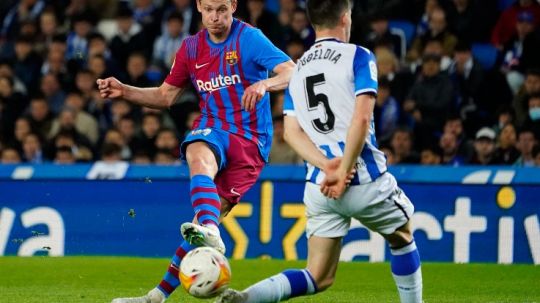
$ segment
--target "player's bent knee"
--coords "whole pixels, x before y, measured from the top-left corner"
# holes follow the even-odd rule
[[[383,235],[384,237],[388,242],[390,246],[390,247],[397,248],[402,247],[407,245],[413,241],[413,237],[411,232],[407,223],[407,225],[404,226],[398,229],[393,233],[389,235]]]
[[[335,276],[322,273],[314,273],[310,271],[317,288],[317,292],[321,292],[327,289],[334,284]]]

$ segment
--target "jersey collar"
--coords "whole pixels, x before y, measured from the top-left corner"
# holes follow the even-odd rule
[[[314,42],[316,43],[328,41],[338,42],[339,43],[343,43],[343,42],[335,38],[331,37],[323,37],[318,39]]]

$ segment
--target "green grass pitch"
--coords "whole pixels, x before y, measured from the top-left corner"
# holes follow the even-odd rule
[[[168,264],[168,259],[100,257],[67,257],[63,258],[35,257],[30,258],[0,257],[0,302],[11,303],[27,302],[32,303],[54,302],[63,303],[90,302],[94,303],[109,302],[115,297],[141,295],[157,284]],[[529,302],[540,302],[540,267],[531,265],[519,265],[453,264],[423,263],[424,283],[424,297],[426,303],[461,302]],[[290,302],[398,302],[397,292],[392,280],[388,263],[372,264],[362,262],[340,263],[335,284],[327,291],[312,297],[297,298]],[[305,266],[305,262],[291,262],[272,260],[246,260],[231,262],[233,274],[232,287],[243,288],[261,279],[285,269]],[[182,289],[173,294],[168,302],[212,302],[212,300],[198,300],[187,295]]]

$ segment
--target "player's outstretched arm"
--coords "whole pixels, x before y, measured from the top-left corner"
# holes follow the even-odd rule
[[[123,99],[135,104],[152,108],[161,109],[167,108],[173,105],[175,101],[182,91],[182,89],[171,85],[164,82],[160,87],[142,88],[132,86],[124,84],[115,78],[113,76],[105,79],[98,79],[97,82],[99,91],[102,98],[117,99]]]
[[[355,165],[358,157],[363,148],[366,137],[368,133],[375,102],[374,96],[369,94],[363,94],[356,97],[356,101],[354,113],[348,130],[345,147],[344,155],[340,165],[334,172],[327,175],[321,185],[321,191],[326,196],[332,198],[339,198],[345,190],[348,176]]]
[[[242,99],[242,108],[249,111],[255,109],[256,102],[262,99],[267,92],[272,92],[282,90],[287,87],[293,72],[296,65],[290,60],[289,61],[281,63],[274,67],[273,71],[275,74],[273,77],[263,80],[257,82],[248,87],[244,92]]]
[[[303,130],[297,120],[295,116],[284,116],[284,138],[287,143],[306,161],[322,170],[324,170],[328,163],[328,158],[318,150],[314,143],[310,140],[306,133]]]

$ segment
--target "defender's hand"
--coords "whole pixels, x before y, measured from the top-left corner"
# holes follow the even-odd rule
[[[98,86],[99,91],[102,98],[108,98],[113,99],[122,98],[124,94],[123,91],[123,85],[120,81],[113,77],[108,77],[110,78],[102,79],[98,79],[96,82]]]

